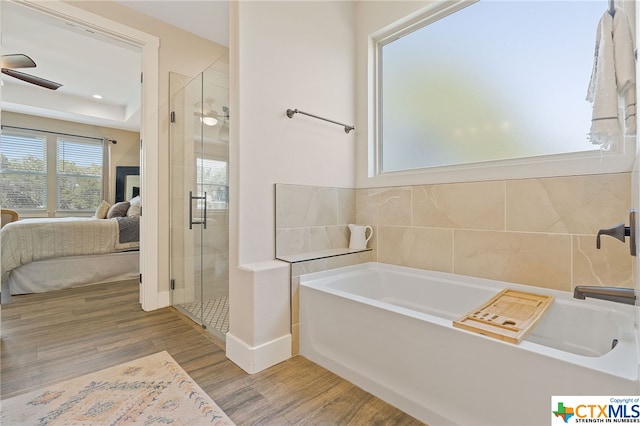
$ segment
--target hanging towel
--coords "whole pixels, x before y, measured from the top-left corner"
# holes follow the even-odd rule
[[[613,17],[607,10],[603,15],[598,25],[593,68],[586,99],[593,104],[592,123],[589,138],[592,143],[607,149],[619,139],[622,133],[619,110],[619,96],[623,98],[624,106],[624,122],[625,134],[632,135],[636,133],[636,103],[634,47],[628,17],[622,9],[616,7]]]

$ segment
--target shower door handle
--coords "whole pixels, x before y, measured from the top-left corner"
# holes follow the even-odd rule
[[[193,225],[197,225],[199,224],[203,225],[204,229],[206,229],[207,215],[207,211],[206,192],[204,192],[204,196],[195,196],[194,198],[192,191],[189,191],[189,229],[193,229]],[[203,220],[199,221],[193,221],[193,200],[204,200],[204,215]]]

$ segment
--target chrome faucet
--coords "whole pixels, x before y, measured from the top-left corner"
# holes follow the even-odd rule
[[[574,298],[583,300],[587,297],[610,301],[620,303],[635,305],[636,297],[634,289],[628,288],[609,287],[591,286],[576,286],[574,290]]]

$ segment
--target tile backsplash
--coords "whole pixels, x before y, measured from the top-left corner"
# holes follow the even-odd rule
[[[595,249],[595,237],[598,230],[627,221],[631,204],[631,173],[610,174],[499,181],[356,189],[285,185],[276,185],[276,255],[295,254],[348,246],[349,232],[346,223],[373,225],[374,235],[369,244],[374,250],[375,261],[570,291],[577,285],[633,286],[632,258],[629,254],[629,245],[607,236],[603,237],[601,250]]]
[[[275,189],[276,195],[276,257],[347,247],[349,240],[349,232],[347,224],[355,222],[355,190],[351,189],[282,184],[278,184]]]
[[[371,225],[375,231],[369,245],[374,251],[291,264],[291,286],[293,353],[298,354],[298,288],[300,274],[370,261],[374,261],[569,291],[577,285],[633,286],[633,263],[628,244],[609,237],[603,237],[600,251],[595,246],[597,230],[628,221],[631,204],[631,173],[482,182],[424,185],[399,187],[355,189],[276,184],[276,257],[349,247],[349,223]]]
[[[577,285],[633,286],[632,258],[629,254],[629,246],[609,237],[603,237],[601,250],[595,248],[597,230],[628,221],[631,204],[631,173],[613,174],[412,186],[391,188],[358,189],[356,195],[356,223],[374,225],[374,247],[377,261],[382,262],[569,291]]]

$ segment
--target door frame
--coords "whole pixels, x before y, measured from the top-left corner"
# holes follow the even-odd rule
[[[159,304],[158,271],[159,258],[158,245],[158,233],[159,227],[158,212],[159,208],[158,185],[159,172],[157,147],[159,119],[157,105],[158,105],[159,37],[146,33],[76,7],[58,0],[4,0],[12,3],[61,20],[78,24],[110,37],[124,41],[140,48],[142,61],[142,80],[140,146],[141,190],[145,205],[144,212],[141,218],[140,241],[140,267],[141,277],[145,276],[140,285],[140,301],[143,310],[150,311],[165,305]]]

